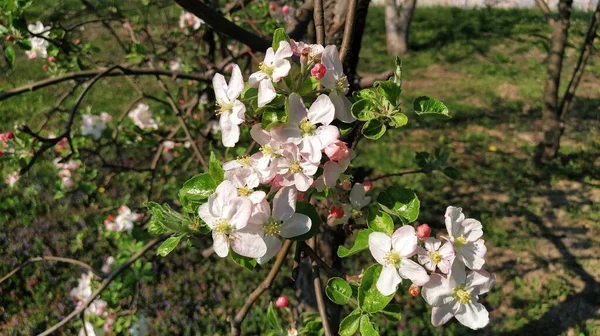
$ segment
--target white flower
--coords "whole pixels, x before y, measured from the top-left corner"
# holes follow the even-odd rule
[[[242,185],[243,184],[250,189],[254,189],[261,183],[266,183],[271,180],[274,176],[273,170],[269,167],[269,158],[262,155],[262,153],[256,153],[251,156],[244,156],[232,161],[225,162],[223,165],[225,179],[230,180],[240,180]]]
[[[106,310],[107,306],[107,302],[101,299],[95,299],[88,307],[86,310],[86,313],[97,316],[103,316],[107,315],[107,311]]]
[[[273,200],[273,213],[267,203],[255,217],[254,220],[262,225],[263,233],[263,238],[267,247],[267,251],[265,255],[257,259],[258,263],[263,264],[270,260],[281,249],[283,238],[290,238],[299,236],[306,233],[310,230],[312,223],[310,218],[303,214],[295,213],[297,193],[296,189],[291,187],[284,187],[277,192]]]
[[[128,113],[128,117],[133,121],[136,126],[143,130],[150,129],[158,129],[158,125],[156,121],[153,117],[148,105],[143,103],[139,103],[135,108]]]
[[[196,30],[200,28],[200,27],[204,22],[203,20],[197,17],[194,14],[184,11],[183,10],[179,18],[179,25],[180,29],[187,31],[189,29]]]
[[[425,248],[419,246],[417,249],[418,260],[428,271],[435,272],[437,267],[442,273],[447,274],[450,270],[455,254],[451,242],[446,242],[443,246],[441,241],[435,238],[429,237],[424,240],[424,244]]]
[[[134,226],[134,222],[140,220],[143,214],[133,213],[126,205],[122,205],[118,210],[118,214],[115,220],[111,224],[106,226],[109,231],[115,231],[119,232],[126,231],[131,231]]]
[[[112,256],[108,256],[110,257],[107,257],[101,269],[102,272],[107,274],[110,273],[111,267],[115,262],[116,261],[114,257]]]
[[[75,299],[78,303],[82,303],[86,301],[90,297],[92,293],[91,282],[92,277],[93,279],[93,272],[89,272],[81,275],[80,279],[78,281],[78,285],[70,291],[71,298]]]
[[[31,48],[30,50],[26,51],[26,53],[29,59],[42,58],[48,58],[47,50],[49,43],[45,38],[35,36],[30,38]],[[50,27],[46,27],[39,21],[37,21],[36,24],[32,24],[28,25],[28,29],[32,34],[41,35],[45,37],[49,37],[50,31]]]
[[[106,112],[103,112],[99,115],[89,114],[83,115],[81,128],[82,130],[82,135],[92,135],[96,140],[100,138],[102,134],[102,132],[106,129],[107,125],[106,124],[111,121],[112,117]]]
[[[174,71],[179,71],[182,69],[181,62],[181,58],[177,58],[170,61],[169,62],[169,70]]]
[[[396,230],[391,237],[381,232],[374,232],[369,235],[369,248],[373,256],[378,263],[383,265],[383,269],[377,282],[376,287],[383,295],[390,295],[395,293],[398,284],[404,279],[410,279],[416,286],[421,286],[429,281],[429,276],[423,267],[408,258],[414,255],[417,247],[418,240],[414,228],[409,225],[405,225]]]
[[[336,126],[328,125],[333,121],[335,114],[335,109],[329,98],[325,95],[319,96],[313,103],[309,110],[305,107],[301,97],[295,93],[289,95],[289,113],[288,122],[284,125],[273,128],[271,133],[274,138],[283,143],[291,142],[298,145],[302,154],[309,160],[316,163],[320,162],[322,155],[321,150],[338,140],[339,136],[339,130]]]
[[[223,75],[217,73],[213,78],[213,86],[215,93],[217,105],[221,108],[216,112],[220,115],[219,125],[223,133],[222,142],[225,147],[233,147],[239,141],[240,131],[239,125],[244,122],[246,109],[245,105],[237,99],[240,95],[244,87],[244,84],[240,68],[237,64],[233,67],[231,78],[228,85]]]
[[[280,79],[287,76],[291,68],[290,62],[286,59],[293,55],[290,44],[286,41],[281,41],[276,52],[271,47],[267,49],[263,62],[259,64],[260,71],[254,73],[250,76],[249,81],[250,86],[255,88],[258,87],[258,106],[261,107],[272,101],[276,97],[276,92],[272,82],[279,82]]]
[[[355,183],[350,192],[349,198],[350,204],[343,204],[341,205],[344,211],[344,215],[340,218],[333,221],[334,225],[347,223],[350,217],[353,217],[355,221],[359,224],[361,224],[365,222],[363,215],[362,209],[368,205],[371,201],[371,196],[366,196],[366,192],[363,185],[360,183]],[[325,165],[327,169],[328,161]]]
[[[140,316],[132,325],[129,330],[130,335],[135,336],[146,336],[150,334],[150,324],[148,320],[145,316]]]
[[[266,252],[267,248],[263,240],[258,233],[261,229],[257,227],[247,227],[248,221],[252,212],[252,203],[249,199],[238,196],[238,192],[231,181],[224,180],[217,188],[214,194],[210,196],[209,200],[199,208],[199,217],[212,229],[213,245],[216,254],[222,257],[226,257],[229,253],[230,245],[232,250],[240,255],[252,258],[258,258],[263,256]]]
[[[479,239],[483,236],[482,225],[478,220],[470,218],[465,218],[461,208],[450,206],[446,209],[445,220],[446,226],[449,236],[448,240],[452,243],[457,258],[463,262],[468,268],[476,270],[481,269],[485,262],[484,257],[487,250],[483,239]]]
[[[478,302],[479,295],[486,293],[489,291],[495,280],[495,276],[483,270],[476,271],[472,271],[467,275],[465,271],[465,265],[457,259],[453,264],[449,275],[432,274],[429,282],[422,287],[422,295],[426,302],[433,306],[431,322],[434,326],[439,326],[447,322],[454,316],[462,324],[472,329],[479,329],[485,327],[489,322],[489,315],[487,309],[482,304]]]
[[[326,88],[331,90],[329,97],[335,106],[335,114],[336,118],[343,122],[348,123],[352,122],[356,120],[350,112],[352,104],[346,96],[345,96],[349,89],[348,81],[343,71],[343,66],[339,58],[339,55],[336,46],[330,45],[324,48],[321,62],[327,69],[325,74],[321,81],[321,82]]]
[[[9,187],[13,187],[18,181],[20,178],[19,172],[17,171],[7,174],[5,181],[5,182]]]
[[[318,171],[318,164],[309,160],[302,156],[297,146],[291,142],[283,146],[284,150],[281,157],[275,160],[274,164],[277,174],[281,175],[281,186],[290,186],[294,185],[300,191],[304,192],[313,184],[313,175]]]

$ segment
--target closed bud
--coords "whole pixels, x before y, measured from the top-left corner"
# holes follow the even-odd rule
[[[284,15],[288,15],[290,11],[290,7],[288,5],[284,5],[282,8],[282,12]]]
[[[419,287],[413,284],[412,284],[409,289],[408,291],[411,296],[416,297],[419,295],[420,291]]]
[[[55,62],[55,57],[53,56],[49,56],[48,59],[49,62],[51,63]]]
[[[344,209],[340,206],[334,206],[330,209],[330,213],[334,218],[338,219],[343,217],[344,215]]]
[[[288,299],[285,295],[281,295],[277,300],[276,299],[275,306],[279,308],[283,308],[287,307],[289,303]]]
[[[271,11],[275,11],[277,8],[277,7],[276,3],[272,2],[269,3],[269,8]]]
[[[311,74],[314,78],[318,79],[322,79],[326,73],[327,71],[326,67],[321,63],[316,63],[311,70]]]
[[[45,71],[47,71],[49,67],[47,66],[49,65],[46,64],[42,65],[42,69]]]
[[[370,191],[371,190],[373,186],[373,182],[368,180],[367,180],[363,182],[363,186],[366,192]]]
[[[4,133],[0,133],[0,141],[4,141],[11,140],[14,138],[14,133],[10,132],[6,132]]]
[[[416,227],[416,234],[418,238],[422,240],[425,239],[430,236],[431,232],[431,229],[429,225],[427,224],[422,224]]]

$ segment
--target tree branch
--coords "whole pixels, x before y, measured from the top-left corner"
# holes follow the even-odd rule
[[[537,6],[542,12],[547,20],[550,24],[553,24],[555,20],[554,19],[552,16],[552,14],[551,10],[548,5],[544,0],[535,0],[535,2]]]
[[[313,277],[313,284],[317,306],[320,315],[325,336],[330,336],[332,335],[327,314],[325,302],[323,295],[323,290],[320,276],[319,271],[316,260],[314,258],[312,263]],[[316,250],[316,241],[315,237],[311,237],[311,241]],[[305,244],[306,247],[310,247],[309,246]]]
[[[341,62],[344,63],[346,57],[350,49],[354,31],[355,19],[357,0],[349,0],[349,4],[347,9],[347,13],[344,31],[343,40],[342,39],[341,49],[339,57]]]
[[[325,38],[324,17],[323,0],[314,0],[314,18],[316,37],[317,43],[323,45],[325,44]]]
[[[31,258],[23,263],[0,279],[0,284],[2,283],[29,264],[36,262],[43,261],[50,261],[66,263],[76,265],[91,271],[96,275],[102,278],[104,278],[108,275],[104,273],[95,269],[89,265],[81,261],[74,259],[62,257],[48,256],[42,256],[40,257],[35,257]]]

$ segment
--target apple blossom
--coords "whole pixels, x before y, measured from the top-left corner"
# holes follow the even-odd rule
[[[177,59],[170,60],[169,63],[169,70],[174,71],[181,71],[182,69],[181,58],[175,58]]]
[[[283,308],[287,307],[289,303],[288,299],[285,295],[281,295],[283,296],[278,297],[275,303],[275,306],[279,308]]]
[[[487,293],[495,281],[495,275],[490,275],[487,271],[479,270],[472,271],[466,274],[465,266],[460,260],[456,259],[452,265],[451,272],[447,275],[438,274],[436,273],[432,274],[429,282],[423,286],[422,295],[426,302],[433,306],[431,322],[435,327],[444,324],[454,317],[462,324],[472,329],[479,329],[485,327],[489,322],[489,314],[484,305],[478,302],[479,295]]]
[[[267,246],[259,234],[260,226],[253,226],[247,227],[248,221],[252,212],[252,203],[249,199],[238,196],[238,191],[231,181],[224,180],[217,188],[214,194],[211,195],[207,203],[203,204],[198,211],[200,217],[210,228],[212,232],[214,252],[221,257],[226,257],[229,253],[229,247],[240,255],[252,258],[258,258],[263,256],[267,251]]]
[[[150,129],[158,129],[158,125],[156,121],[153,117],[148,105],[140,102],[137,106],[128,113],[128,117],[133,121],[136,126],[143,130]]]
[[[14,133],[10,132],[6,132],[4,133],[0,133],[0,142],[6,142],[6,141],[14,139]]]
[[[204,22],[203,20],[197,17],[193,14],[185,11],[182,11],[179,18],[179,28],[185,31],[187,31],[187,29],[198,30],[200,27]]]
[[[233,67],[231,77],[228,85],[223,75],[217,73],[213,78],[213,85],[216,98],[216,102],[219,107],[217,114],[220,114],[219,124],[223,133],[222,142],[225,147],[233,147],[239,141],[240,131],[239,125],[244,122],[246,109],[245,105],[237,99],[240,95],[244,87],[244,81],[239,67],[237,64]]]
[[[225,179],[232,180],[238,179],[243,182],[238,184],[245,184],[248,188],[253,189],[257,187],[261,183],[266,183],[274,177],[274,173],[272,169],[269,165],[269,158],[261,154],[263,153],[256,153],[251,156],[247,156],[241,157],[235,160],[229,161],[223,164]]]
[[[96,140],[100,138],[102,134],[102,132],[106,129],[107,125],[106,124],[110,122],[113,118],[107,113],[103,111],[100,115],[96,115],[90,114],[83,115],[82,122],[81,131],[82,129],[82,135],[92,135]]]
[[[301,63],[305,63],[311,61],[317,63],[320,61],[324,48],[321,44],[308,44],[304,42],[300,41],[297,42],[293,40],[290,40],[290,44],[292,49],[293,54],[301,58]]]
[[[110,272],[112,266],[115,262],[116,261],[114,257],[112,256],[108,256],[110,257],[107,257],[102,266],[101,271],[107,274]]]
[[[372,232],[369,236],[369,248],[373,256],[378,263],[383,265],[383,269],[376,284],[377,289],[384,295],[390,295],[394,293],[398,284],[404,279],[410,279],[416,286],[421,286],[429,281],[429,276],[425,270],[418,264],[410,259],[415,253],[418,241],[413,226],[405,225],[396,230],[391,237],[381,232]]]
[[[471,218],[466,218],[462,212],[462,208],[450,206],[446,209],[445,222],[449,237],[447,238],[452,244],[457,258],[463,262],[468,268],[476,270],[481,269],[485,262],[484,257],[487,249],[482,238],[483,233],[482,224],[478,221]]]
[[[335,114],[336,118],[343,122],[348,123],[352,122],[356,120],[350,112],[352,104],[346,96],[349,89],[349,85],[346,77],[343,71],[343,66],[339,58],[337,47],[333,45],[331,45],[324,48],[321,62],[326,67],[326,71],[323,77],[320,81],[323,86],[331,90],[329,97],[335,106]]]
[[[447,242],[442,245],[441,241],[435,238],[426,238],[424,241],[424,248],[419,246],[417,249],[418,260],[428,271],[435,272],[437,267],[442,273],[447,274],[450,270],[455,254],[451,243]],[[417,237],[418,235],[418,228],[417,230]]]
[[[249,85],[254,88],[258,87],[258,107],[262,107],[270,102],[276,97],[276,92],[272,82],[279,82],[280,79],[287,76],[291,68],[290,62],[286,58],[292,57],[292,52],[290,44],[286,41],[280,41],[279,46],[276,52],[271,47],[267,49],[264,60],[259,65],[260,70],[252,74],[249,79]]]
[[[7,174],[6,179],[5,177],[5,182],[9,187],[13,187],[18,181],[20,178],[19,172],[17,171]]]
[[[417,234],[417,237],[422,240],[428,238],[431,233],[431,229],[429,225],[427,224],[422,224],[418,226],[417,226],[416,230]]]
[[[321,63],[316,63],[311,70],[311,74],[314,78],[318,79],[322,79],[326,73],[327,70],[325,66]]]
[[[281,186],[290,186],[294,185],[298,190],[304,192],[313,184],[313,175],[318,171],[318,163],[306,159],[300,152],[299,148],[294,143],[288,143],[283,146],[284,150],[282,157],[276,160],[276,170],[277,174],[281,175]]]
[[[34,36],[29,39],[31,46],[30,50],[27,50],[26,53],[29,59],[42,58],[48,58],[47,49],[49,45],[49,41],[45,39],[49,37],[50,31],[50,27],[45,27],[39,20],[34,24],[28,25],[28,29],[31,34],[39,36]]]
[[[350,150],[345,142],[341,141],[342,140],[337,140],[324,148],[324,153],[328,156],[330,160],[334,161],[347,160],[350,156]]]

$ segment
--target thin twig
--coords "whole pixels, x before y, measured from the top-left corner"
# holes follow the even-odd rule
[[[348,54],[349,50],[350,50],[354,31],[357,0],[349,0],[343,38],[339,57],[341,62],[343,63]]]
[[[166,236],[161,236],[150,241],[123,264],[109,275],[106,279],[103,280],[99,288],[94,291],[83,304],[79,306],[72,312],[62,320],[38,335],[39,336],[45,336],[53,333],[76,317],[90,305],[108,286],[116,277],[141,257],[149,250],[168,237]]]
[[[318,309],[321,319],[325,336],[330,336],[332,335],[328,320],[325,302],[323,295],[323,290],[320,276],[319,271],[318,264],[314,258],[312,263],[313,277],[313,283],[315,295],[316,300]],[[311,241],[315,249],[317,248],[316,238],[312,236]],[[308,245],[305,246],[308,247]]]
[[[374,181],[387,178],[400,176],[412,174],[422,173],[426,173],[426,171],[422,169],[417,169],[419,170],[413,170],[401,172],[386,174],[374,177],[374,178],[369,179],[370,181]]]
[[[88,264],[79,260],[69,258],[52,256],[43,256],[39,257],[35,257],[31,258],[23,263],[0,279],[0,284],[2,283],[29,264],[36,262],[43,261],[49,261],[73,264],[89,270],[93,272],[96,275],[102,278],[104,278],[108,275],[100,271],[96,270]]]
[[[548,5],[544,0],[535,0],[536,5],[538,6],[546,18],[549,23],[553,24],[554,22],[554,17],[553,19],[551,10]]]
[[[247,298],[245,303],[235,316],[235,317],[231,319],[231,336],[235,336],[240,335],[240,326],[248,312],[256,301],[262,294],[265,291],[270,287],[280,270],[292,244],[292,240],[286,240],[278,253],[274,264],[266,278]]]
[[[301,245],[302,250],[307,256],[311,258],[311,260],[317,263],[319,267],[321,267],[329,277],[339,277],[344,278],[345,276],[344,272],[335,269],[330,266],[317,255],[316,251],[309,246],[303,242],[297,242]]]

